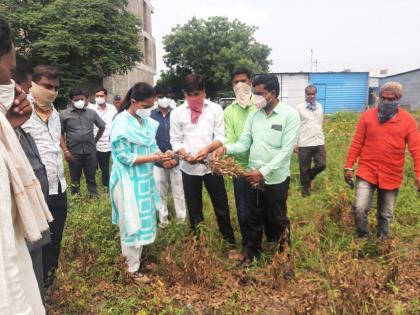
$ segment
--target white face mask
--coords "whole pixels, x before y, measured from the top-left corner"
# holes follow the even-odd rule
[[[171,105],[172,100],[169,98],[163,97],[165,98],[158,99],[157,102],[158,107],[165,109],[166,109],[172,106]]]
[[[11,107],[12,107],[15,96],[15,81],[11,80],[11,84],[7,85],[0,85],[0,104],[2,104],[5,108],[7,112]]]
[[[74,102],[73,103],[75,108],[78,109],[83,109],[85,105],[85,101],[81,100]]]
[[[105,98],[101,97],[97,97],[96,96],[95,101],[97,105],[101,105],[105,104],[106,101]]]
[[[149,109],[142,108],[144,109],[139,109],[136,111],[136,115],[141,118],[144,119],[150,116],[150,109],[151,111],[150,107]]]
[[[234,87],[234,91],[236,98],[237,101],[241,107],[246,108],[248,105],[250,101],[252,95],[252,91],[250,86],[247,84],[242,82],[238,82]]]

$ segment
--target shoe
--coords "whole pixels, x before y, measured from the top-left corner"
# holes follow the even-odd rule
[[[159,227],[162,229],[165,229],[169,224],[169,222],[164,222],[166,223],[159,223]]]
[[[247,256],[245,256],[242,260],[237,266],[237,267],[242,268],[249,268],[252,263],[252,260]]]
[[[290,281],[294,279],[294,275],[295,276],[293,271],[289,270],[290,271],[285,271],[284,275],[284,279],[287,281]]]
[[[308,197],[312,194],[311,193],[309,188],[302,188],[302,189],[301,193],[303,198]]]
[[[134,281],[137,282],[145,284],[150,284],[152,281],[152,279],[151,279],[145,275],[139,272],[136,272],[132,274],[133,278]]]

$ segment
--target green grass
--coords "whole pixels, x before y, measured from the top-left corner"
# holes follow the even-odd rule
[[[413,166],[408,154],[406,166],[406,176],[399,196],[392,227],[393,239],[387,244],[379,246],[374,238],[366,242],[360,242],[355,238],[353,224],[351,220],[351,204],[354,194],[343,181],[343,168],[345,156],[358,119],[357,114],[337,114],[327,118],[325,129],[328,164],[327,170],[316,179],[313,196],[302,199],[299,190],[297,158],[293,156],[291,189],[288,204],[292,227],[292,248],[296,279],[273,290],[272,275],[276,273],[273,260],[273,253],[266,253],[261,261],[247,271],[238,270],[225,254],[225,245],[219,234],[209,199],[205,192],[205,223],[201,228],[205,239],[202,245],[196,244],[191,240],[189,226],[173,222],[164,230],[159,230],[156,242],[145,249],[142,266],[155,266],[145,272],[155,280],[151,285],[134,284],[124,270],[123,260],[120,255],[118,228],[112,225],[110,203],[106,194],[102,193],[99,200],[89,199],[84,189],[80,198],[71,197],[58,278],[51,293],[50,312],[56,314],[282,314],[418,314],[420,310],[420,265],[419,237],[420,223],[420,198],[414,187]],[[233,223],[238,243],[240,238],[235,208],[231,181],[226,179]],[[374,232],[376,222],[374,208],[370,216],[371,227]]]

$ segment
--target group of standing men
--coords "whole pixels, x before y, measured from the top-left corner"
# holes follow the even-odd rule
[[[228,199],[223,177],[210,172],[205,165],[206,160],[220,157],[225,154],[234,156],[237,163],[246,169],[243,177],[234,179],[235,198],[244,251],[240,267],[246,267],[261,255],[263,234],[283,252],[290,243],[290,222],[287,215],[287,202],[290,179],[290,161],[294,149],[299,155],[300,174],[303,197],[310,196],[313,179],[326,167],[322,104],[316,103],[316,87],[311,85],[305,89],[306,101],[295,109],[281,103],[278,98],[280,89],[276,75],[259,75],[251,82],[251,72],[241,67],[232,72],[232,86],[237,100],[224,111],[218,104],[206,99],[204,78],[197,74],[189,74],[184,81],[185,103],[176,108],[165,89],[156,87],[157,105],[151,112],[141,107],[138,116],[149,115],[158,122],[156,142],[161,152],[176,152],[169,158],[155,160],[154,174],[164,205],[158,210],[161,227],[168,225],[167,192],[170,178],[177,217],[183,222],[187,208],[192,229],[196,229],[204,219],[202,193],[203,183],[210,197],[221,234],[231,248],[236,245],[230,218]],[[2,284],[0,291],[0,313],[43,313],[43,305],[39,302],[46,286],[50,285],[57,267],[61,241],[67,214],[67,185],[65,181],[62,152],[69,163],[72,193],[79,193],[81,173],[85,173],[89,194],[97,196],[95,177],[97,165],[101,168],[103,184],[106,190],[109,184],[110,130],[117,109],[107,102],[107,91],[102,88],[96,91],[94,104],[89,104],[88,95],[79,89],[70,91],[70,107],[59,114],[53,105],[60,86],[59,74],[54,67],[41,65],[33,69],[23,57],[16,58],[9,26],[0,18],[0,176],[9,183],[0,187],[0,260],[3,264],[0,273]],[[354,163],[359,162],[356,184],[356,198],[354,209],[358,237],[369,237],[367,215],[371,208],[374,190],[378,190],[378,237],[388,238],[390,224],[404,170],[405,149],[407,144],[414,161],[416,187],[420,190],[420,136],[414,118],[398,106],[404,90],[399,83],[388,83],[381,88],[379,107],[367,111],[362,115],[346,161],[345,180],[351,185]],[[32,292],[35,275],[40,293]],[[28,270],[29,252],[31,256],[34,273]]]

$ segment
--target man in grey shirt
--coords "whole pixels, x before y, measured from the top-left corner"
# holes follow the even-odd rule
[[[80,180],[82,172],[84,172],[89,193],[93,197],[97,197],[97,188],[95,179],[95,175],[97,166],[96,148],[96,144],[104,132],[106,124],[99,116],[96,112],[86,107],[86,95],[79,89],[73,89],[69,94],[71,106],[60,114],[61,126],[61,132],[62,136],[61,143],[66,160],[68,160],[71,179],[71,192],[74,194],[80,192]],[[93,131],[95,124],[98,130],[95,138]]]

